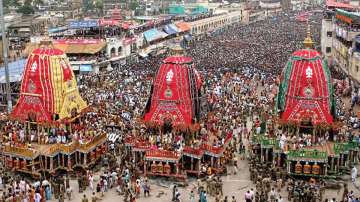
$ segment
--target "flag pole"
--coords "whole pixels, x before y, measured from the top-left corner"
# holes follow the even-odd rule
[[[5,71],[6,89],[7,105],[7,109],[8,113],[10,113],[12,109],[11,91],[10,84],[9,72],[8,61],[8,45],[6,35],[5,26],[5,22],[3,6],[3,0],[0,0],[0,8],[1,26],[2,42],[3,52],[3,56]]]

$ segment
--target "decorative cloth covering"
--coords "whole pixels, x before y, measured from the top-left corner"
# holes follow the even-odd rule
[[[20,97],[15,107],[10,116],[15,119],[25,121],[30,119],[39,122],[49,122],[53,121],[53,117],[57,114],[60,119],[71,118],[73,113],[79,113],[88,106],[82,98],[81,98],[77,88],[77,83],[71,67],[67,58],[62,50],[47,47],[37,49],[28,57],[27,63],[24,71],[24,75],[22,80]]]
[[[200,84],[196,75],[192,64],[192,60],[190,57],[172,56],[165,59],[158,71],[153,84],[152,93],[145,112],[144,119],[145,122],[152,122],[161,125],[166,121],[170,122],[174,125],[190,126],[191,125],[196,114],[196,104],[198,101],[197,93]]]
[[[279,87],[279,90],[276,101],[276,106],[280,113],[281,120],[285,122],[294,122],[299,123],[303,121],[310,121],[313,125],[324,124],[329,124],[333,123],[333,116],[335,113],[335,105],[333,93],[333,88],[331,84],[331,79],[330,72],[327,66],[326,62],[322,61],[320,55],[317,51],[309,49],[304,49],[295,52],[289,60],[281,76],[281,83]]]

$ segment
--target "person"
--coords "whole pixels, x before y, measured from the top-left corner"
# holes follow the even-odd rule
[[[251,202],[252,200],[251,195],[249,189],[245,194],[245,201],[247,202]]]
[[[201,189],[200,198],[200,202],[207,202],[207,200],[206,191],[202,190]]]
[[[136,181],[135,190],[136,198],[139,198],[140,196],[140,190],[141,192],[140,188],[141,184],[140,186],[140,179],[137,179]]]
[[[51,191],[50,186],[46,186],[45,190],[46,196],[46,200],[51,200],[52,196],[52,195]]]
[[[60,193],[59,198],[59,202],[64,202],[65,200],[64,201],[64,197],[63,193]]]
[[[254,198],[254,193],[255,195],[254,190],[252,187],[250,190],[250,196],[252,201]]]
[[[148,181],[146,178],[145,181],[143,185],[144,195],[145,196],[143,197],[150,196],[150,187],[148,183]]]
[[[91,202],[97,202],[99,199],[96,195],[95,191],[94,193],[93,191],[91,198]]]
[[[69,200],[71,200],[72,196],[72,189],[70,185],[69,184],[66,190],[66,193]]]
[[[89,185],[92,192],[94,190],[94,186],[93,185],[94,179],[92,175],[90,174],[89,179],[88,178],[89,181]]]
[[[82,200],[82,202],[88,202],[88,198],[87,198],[86,194],[84,194]]]
[[[232,196],[232,198],[231,202],[236,202],[235,196]]]
[[[193,191],[194,190],[191,190],[189,198],[190,202],[195,202],[195,195]]]
[[[41,202],[41,200],[42,198],[40,193],[38,192],[36,192],[34,198],[34,202]]]
[[[225,196],[223,202],[228,202],[228,196]]]
[[[175,202],[180,202],[180,191],[179,193],[178,189],[176,189],[175,194]]]
[[[351,174],[352,182],[356,182],[355,181],[357,177],[357,169],[354,165],[351,171]]]
[[[233,161],[233,167],[234,175],[236,175],[238,171],[237,158],[234,154]]]
[[[343,193],[341,201],[342,200],[346,200],[349,192],[347,185],[348,184],[344,184],[343,187]]]
[[[270,192],[270,200],[271,202],[275,202],[276,194],[276,192],[274,188],[272,188],[272,190]]]
[[[172,195],[172,201],[175,201],[176,197],[177,186],[175,185],[173,186]]]
[[[280,194],[277,200],[277,202],[283,202],[283,199]]]

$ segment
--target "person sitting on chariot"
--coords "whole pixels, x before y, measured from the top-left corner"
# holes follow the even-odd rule
[[[207,171],[207,175],[210,176],[212,175],[212,170],[211,166],[208,166]]]
[[[56,138],[56,142],[58,143],[62,143],[61,142],[62,139],[60,134],[58,134]]]

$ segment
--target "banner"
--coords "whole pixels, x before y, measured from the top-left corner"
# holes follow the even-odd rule
[[[123,42],[124,45],[127,45],[132,44],[136,42],[137,37],[133,37],[129,38],[125,38]]]
[[[102,26],[114,26],[119,25],[119,21],[118,20],[110,19],[106,20],[104,19],[100,19],[99,21],[99,25]]]
[[[97,27],[98,25],[98,21],[96,20],[88,20],[84,21],[71,21],[68,26],[69,28],[74,29],[84,28]]]
[[[96,39],[64,39],[62,40],[58,40],[54,41],[54,44],[79,44],[83,45],[92,44],[97,44],[103,41]]]

